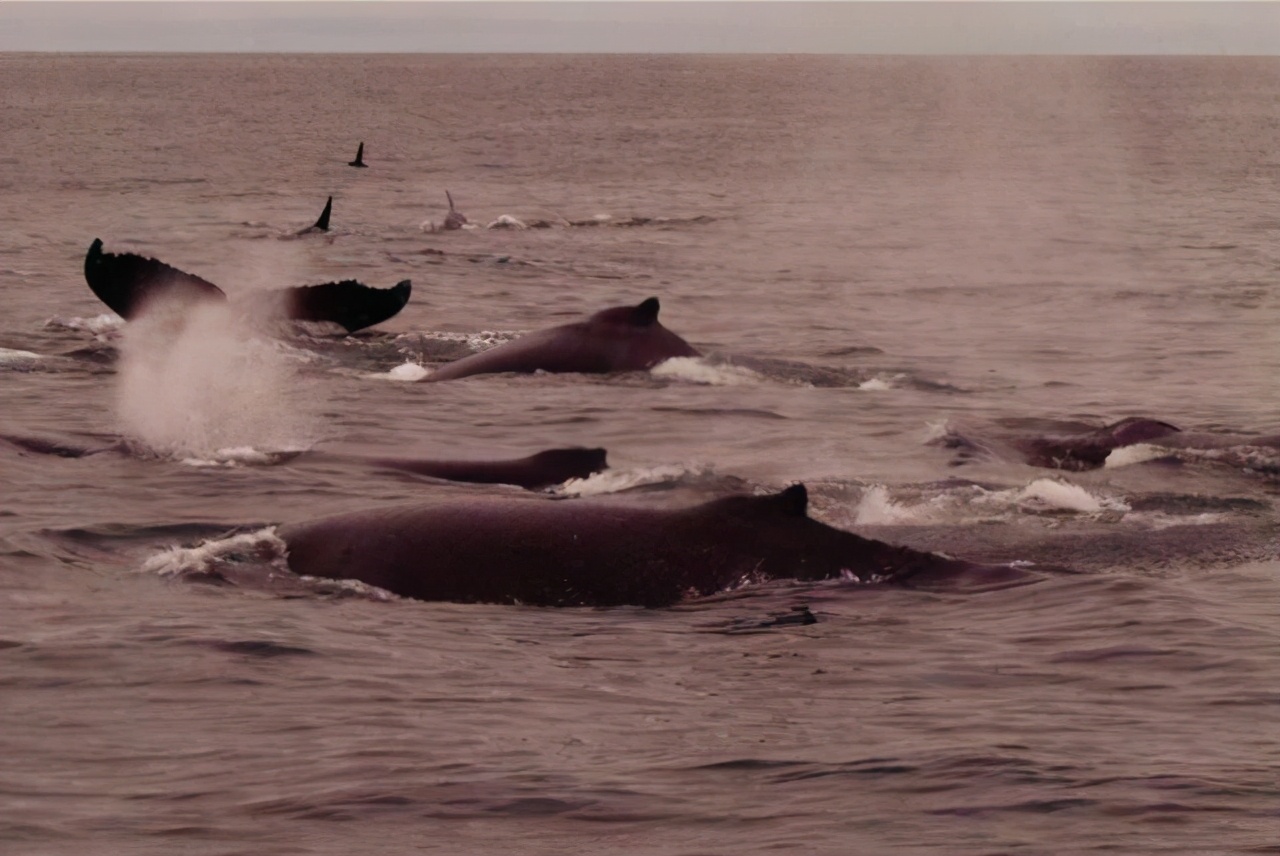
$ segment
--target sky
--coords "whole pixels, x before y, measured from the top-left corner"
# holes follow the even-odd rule
[[[676,0],[401,0],[364,2],[360,0],[256,2],[220,0],[125,2],[102,0],[12,2],[0,0],[0,51],[239,52],[607,52],[971,54],[1280,54],[1280,3],[1269,0],[1134,0],[1130,2],[1027,0],[708,0],[699,3]]]

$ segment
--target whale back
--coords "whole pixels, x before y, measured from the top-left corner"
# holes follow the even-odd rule
[[[194,303],[210,300],[225,301],[225,293],[215,285],[197,276],[186,273],[157,260],[129,253],[121,254],[104,253],[102,240],[95,238],[86,255],[84,266],[85,278],[92,292],[114,312],[127,320],[136,318],[154,301],[161,299],[178,303]]]
[[[605,449],[577,447],[545,450],[523,458],[497,461],[473,460],[378,459],[369,462],[378,466],[430,477],[463,482],[514,485],[534,490],[589,476],[607,468],[607,453]]]
[[[637,305],[604,309],[581,321],[537,331],[492,349],[446,364],[427,377],[427,381],[442,381],[480,374],[504,372],[603,373],[646,370],[671,357],[698,356],[698,351],[658,321],[659,300],[653,296]]]
[[[939,582],[974,569],[973,565],[860,537],[808,518],[805,487],[799,484],[774,495],[728,497],[684,509],[666,510],[582,500],[496,499],[453,500],[355,512],[279,528],[288,548],[288,564],[295,573],[328,578],[353,578],[404,596],[428,600],[511,603],[553,606],[670,605],[689,595],[707,595],[743,582],[780,578],[815,580],[847,576],[867,580]]]

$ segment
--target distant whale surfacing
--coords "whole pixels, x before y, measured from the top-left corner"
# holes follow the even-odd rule
[[[665,360],[675,357],[699,356],[699,352],[678,335],[665,328],[658,320],[660,305],[657,297],[650,297],[637,305],[611,308],[600,311],[581,321],[536,331],[507,343],[444,365],[422,380],[432,382],[450,380],[479,374],[505,372],[531,373],[536,371],[598,373],[647,370]]]
[[[356,156],[354,160],[347,164],[352,167],[366,168],[367,164],[363,162],[363,155],[364,145],[362,141],[359,144]]]
[[[215,285],[197,276],[186,273],[157,260],[133,254],[104,253],[101,239],[94,239],[87,253],[84,267],[86,280],[93,293],[113,311],[127,320],[138,317],[150,302],[159,298],[188,304],[211,300],[224,302],[226,294]],[[339,324],[349,333],[377,324],[394,316],[408,303],[412,283],[407,279],[388,289],[371,288],[353,279],[314,285],[289,288],[269,293],[280,298],[282,315],[290,320],[328,322]]]
[[[290,569],[298,574],[333,579],[354,579],[408,597],[426,600],[560,606],[669,606],[688,596],[706,596],[743,582],[776,579],[820,580],[846,578],[916,587],[966,588],[1014,585],[1034,581],[1038,575],[1010,566],[980,565],[871,540],[808,518],[805,486],[794,485],[772,496],[727,496],[691,508],[667,510],[598,503],[590,500],[465,499],[353,512],[280,527]]]

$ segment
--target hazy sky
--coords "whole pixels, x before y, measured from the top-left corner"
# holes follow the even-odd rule
[[[435,0],[431,2],[240,2],[229,0],[206,2],[0,2],[0,51],[613,52],[1026,53],[1109,53],[1280,54],[1280,2],[1249,0],[1238,2],[1098,2],[977,2],[973,0],[894,0],[805,2],[734,0],[687,2],[659,0],[544,2],[535,0]]]

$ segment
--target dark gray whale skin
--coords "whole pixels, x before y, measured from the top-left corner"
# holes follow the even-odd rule
[[[1073,471],[1084,471],[1101,468],[1115,449],[1141,444],[1148,444],[1167,450],[1187,449],[1202,450],[1260,447],[1280,449],[1280,435],[1261,436],[1225,433],[1187,432],[1170,423],[1146,417],[1131,416],[1101,427],[1069,422],[1056,423],[1049,420],[1010,420],[1014,425],[1002,427],[986,436],[951,431],[931,444],[957,450],[956,466],[978,456],[1002,457],[1000,450],[1010,450],[1030,466]],[[1049,426],[1049,430],[1026,430],[1022,424]],[[1024,430],[1007,430],[1015,426]]]
[[[168,304],[186,305],[209,301],[226,301],[226,294],[214,284],[153,259],[129,253],[122,254],[104,253],[102,239],[94,239],[86,255],[84,269],[87,283],[96,296],[113,311],[127,320],[139,317],[154,300],[163,299]],[[266,292],[253,305],[261,308],[264,314],[300,321],[319,321],[336,323],[351,333],[394,317],[407,303],[411,293],[411,282],[407,279],[388,289],[371,288],[353,279],[315,285],[294,287]]]
[[[479,602],[549,606],[669,606],[689,595],[709,595],[744,580],[857,578],[913,586],[1014,585],[1034,580],[1038,576],[1014,567],[978,565],[867,539],[808,518],[805,486],[795,485],[769,496],[729,496],[678,511],[631,507],[584,500],[466,499],[357,511],[279,527],[290,569],[297,574],[332,579],[354,579],[407,597],[430,601]]]
[[[585,478],[607,468],[607,451],[602,448],[579,448],[548,449],[519,459],[495,460],[445,460],[390,458],[363,458],[357,459],[373,466],[453,481],[490,484],[506,484],[536,490],[563,483],[571,479]]]
[[[657,319],[660,305],[657,297],[651,297],[635,306],[614,307],[600,311],[581,321],[536,331],[497,347],[445,364],[423,379],[428,382],[444,381],[480,374],[506,372],[530,373],[535,371],[597,373],[646,370],[671,357],[699,356],[699,352],[680,337],[663,326]]]

